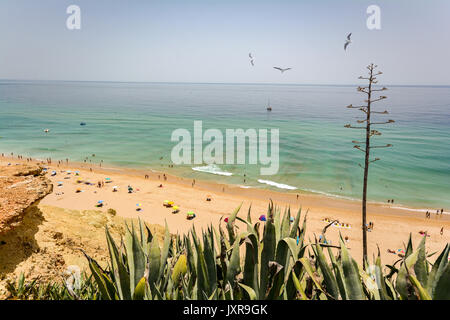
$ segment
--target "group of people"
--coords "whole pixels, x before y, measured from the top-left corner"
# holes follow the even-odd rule
[[[444,210],[445,209],[441,209],[439,210],[440,209],[436,210],[436,217],[440,216],[441,217],[442,217]],[[430,211],[426,211],[426,218],[429,219],[431,218],[431,213]]]

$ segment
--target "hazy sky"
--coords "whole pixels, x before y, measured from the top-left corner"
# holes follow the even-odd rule
[[[427,84],[450,85],[450,0],[387,0],[383,1],[347,0],[294,0],[157,0],[0,0],[0,79],[143,81],[168,82],[225,82],[256,83],[347,84],[358,83],[357,77],[366,71],[365,66],[372,61],[378,64],[384,72],[383,84]],[[70,31],[66,27],[66,7],[76,3],[81,9],[81,30]],[[367,7],[373,3],[381,7],[381,30],[370,30],[366,27]],[[353,42],[346,53],[342,49],[348,32],[353,32]],[[293,70],[280,74],[273,66],[292,67]],[[254,55],[255,67],[251,67],[248,56],[249,51]]]

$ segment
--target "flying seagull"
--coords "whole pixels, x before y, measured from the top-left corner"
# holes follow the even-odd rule
[[[278,70],[282,72],[280,73],[285,73],[283,72],[293,69],[291,68],[287,68],[273,67],[273,68]]]
[[[347,39],[344,45],[344,50],[346,50],[349,44],[352,43],[351,38],[352,33],[350,33],[349,35],[348,33]]]
[[[251,53],[249,53],[250,62],[253,67],[254,65],[254,61]]]

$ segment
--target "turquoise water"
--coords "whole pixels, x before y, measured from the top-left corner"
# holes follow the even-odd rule
[[[364,154],[352,148],[351,140],[360,140],[364,131],[343,128],[346,123],[355,122],[360,112],[344,108],[347,104],[361,105],[363,97],[357,93],[354,86],[327,86],[219,84],[110,83],[90,82],[33,82],[0,80],[0,152],[13,153],[40,158],[65,159],[82,162],[86,157],[95,164],[103,159],[105,165],[161,170],[196,179],[215,180],[257,188],[269,188],[288,192],[311,191],[342,197],[357,198],[361,196],[362,169],[357,164],[362,163]],[[383,202],[394,197],[396,203],[419,208],[450,208],[450,87],[408,87],[392,86],[387,93],[389,98],[380,104],[380,110],[389,109],[391,114],[387,118],[396,120],[396,124],[380,127],[383,136],[375,138],[377,144],[392,143],[394,148],[374,150],[374,156],[383,159],[371,165],[369,181],[369,199]],[[259,176],[259,165],[219,165],[215,168],[200,165],[168,167],[172,148],[176,143],[170,141],[172,130],[184,127],[193,133],[193,120],[202,120],[204,129],[216,128],[221,130],[239,128],[278,128],[280,132],[280,171],[275,176]],[[271,114],[265,110],[269,97],[273,108]],[[208,172],[194,171],[191,167],[197,167]],[[49,133],[43,133],[45,128],[51,129]],[[86,122],[87,126],[80,126],[80,122]],[[227,176],[210,172],[231,174]]]

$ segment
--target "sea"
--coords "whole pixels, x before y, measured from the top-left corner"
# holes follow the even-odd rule
[[[160,171],[188,178],[238,185],[244,188],[259,188],[295,193],[307,192],[348,199],[361,199],[362,190],[364,153],[354,148],[352,141],[364,140],[365,130],[344,128],[346,124],[361,126],[357,121],[365,117],[360,110],[345,108],[350,104],[356,106],[364,104],[365,96],[356,90],[357,85],[315,85],[247,84],[85,82],[0,80],[0,152],[42,159],[48,158],[90,163],[98,165]],[[373,122],[383,122],[392,118],[396,122],[375,127],[382,135],[372,137],[372,145],[392,144],[392,148],[372,148],[372,159],[380,159],[370,164],[368,197],[370,201],[386,203],[388,199],[395,199],[395,205],[425,210],[443,208],[448,212],[450,208],[450,86],[388,86],[389,90],[382,93],[389,98],[373,104],[373,108],[379,111],[389,110],[389,114],[376,114]],[[171,153],[178,142],[171,140],[174,130],[186,128],[194,137],[194,121],[202,121],[203,132],[209,129],[217,129],[225,135],[227,129],[279,130],[279,171],[273,175],[261,175],[261,164],[217,164],[197,163],[177,165],[172,162]],[[250,154],[250,144],[246,144],[246,157]],[[270,100],[271,111],[266,110]]]

